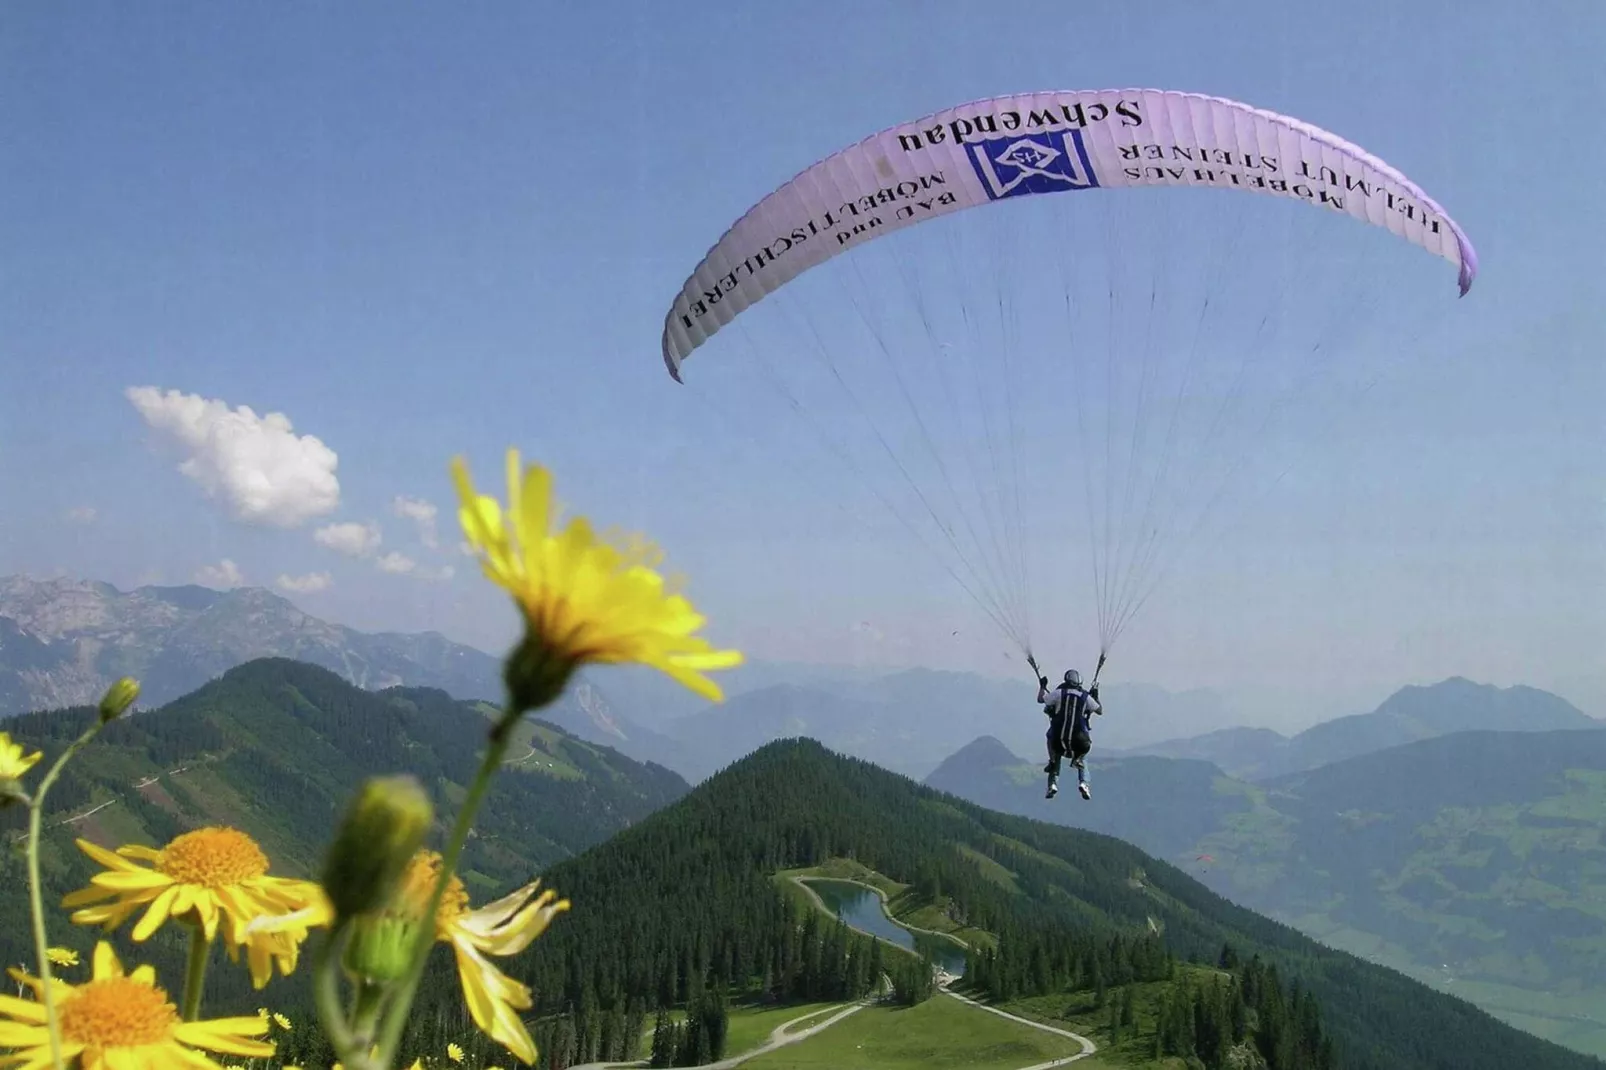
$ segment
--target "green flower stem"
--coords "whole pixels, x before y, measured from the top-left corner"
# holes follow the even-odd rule
[[[384,1007],[385,987],[363,979],[358,979],[356,995],[351,1019],[358,1046],[365,1051],[372,1045],[380,1014]]]
[[[455,871],[458,860],[477,811],[508,749],[513,728],[522,714],[505,712],[490,734],[485,755],[460,810],[442,859],[441,869],[416,938],[408,971],[394,995],[381,1029],[378,1065],[387,1069],[391,1066],[430,952],[436,940],[435,918],[446,888]]]
[[[185,1022],[198,1020],[211,943],[199,921],[188,922],[190,930],[190,942],[184,983],[182,1013]]]
[[[314,996],[321,1024],[342,1063],[357,1070],[371,1066],[366,1045],[361,1045],[349,1026],[341,1006],[337,974],[338,952],[349,934],[350,919],[338,919],[318,945],[313,968]]]
[[[60,1029],[55,1003],[48,951],[48,939],[45,925],[39,864],[39,850],[45,797],[66,763],[71,758],[100,732],[106,722],[98,720],[67,748],[47,772],[29,803],[29,834],[27,850],[28,879],[33,931],[39,968],[54,1070],[63,1070]]]

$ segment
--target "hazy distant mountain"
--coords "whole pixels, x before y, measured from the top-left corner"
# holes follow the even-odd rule
[[[1096,724],[1095,739],[1102,748],[1136,748],[1179,736],[1190,736],[1240,724],[1240,718],[1222,695],[1209,689],[1194,689],[1182,692],[1172,692],[1152,684],[1113,682],[1101,688],[1101,698],[1109,713]]]
[[[1269,771],[1281,771],[1280,763],[1287,754],[1290,740],[1286,737],[1268,728],[1233,727],[1188,738],[1169,740],[1121,751],[1122,756],[1148,756],[1207,761],[1236,777],[1251,780]]]
[[[598,673],[610,685],[606,689],[583,679],[573,684],[557,702],[539,713],[540,718],[553,724],[579,739],[609,747],[637,761],[655,762],[684,776],[694,776],[692,771],[703,767],[690,749],[677,740],[645,727],[620,713],[611,699],[614,692],[612,674]]]
[[[1370,714],[1341,718],[1316,725],[1292,738],[1287,773],[1307,769],[1404,743],[1470,730],[1513,731],[1521,732],[1604,727],[1603,723],[1590,717],[1559,696],[1523,685],[1503,689],[1456,677],[1428,687],[1412,686],[1401,689]]]
[[[325,667],[356,685],[370,690],[400,685],[437,687],[459,698],[501,698],[499,659],[436,634],[363,633],[309,616],[284,599],[260,587],[219,591],[197,586],[141,587],[127,593],[102,582],[67,579],[41,580],[12,575],[0,579],[0,715],[93,702],[120,675],[134,675],[142,684],[142,706],[159,705],[193,690],[234,667],[259,657],[287,657]]]
[[[1410,742],[1468,730],[1545,731],[1606,727],[1606,723],[1590,717],[1559,696],[1526,686],[1500,688],[1455,677],[1430,686],[1408,686],[1395,693],[1371,713],[1343,717],[1318,724],[1289,739],[1267,729],[1238,728],[1132,748],[1132,753],[1207,760],[1237,777],[1260,780],[1314,768]]]
[[[1084,802],[1069,791],[1045,801],[1041,760],[1017,757],[995,739],[980,738],[944,761],[925,783],[994,809],[1115,835],[1188,871],[1214,890],[1323,940],[1463,996],[1512,1023],[1591,1053],[1606,1055],[1606,1027],[1594,1009],[1606,1004],[1606,976],[1597,949],[1606,945],[1606,849],[1600,816],[1606,812],[1606,732],[1597,729],[1451,733],[1257,783],[1234,780],[1202,761],[1159,757],[1101,758],[1096,748],[1090,766],[1093,802]],[[1384,708],[1412,708],[1417,693]]]
[[[914,669],[877,674],[864,670],[763,666],[758,678],[812,680],[808,683],[784,682],[745,691],[743,680],[722,680],[728,700],[653,728],[683,745],[684,754],[657,758],[693,781],[773,740],[806,734],[834,749],[919,779],[979,732],[991,733],[1018,751],[1039,749],[1047,723],[1035,701],[1036,687],[1028,678],[1010,682],[966,672]],[[1102,746],[1118,740],[1153,741],[1200,712],[1209,718],[1223,715],[1221,701],[1206,691],[1175,695],[1150,685],[1111,684],[1101,692],[1110,714],[1099,722],[1096,737]],[[617,693],[611,679],[605,687],[610,696]],[[638,707],[620,705],[639,718]],[[631,754],[620,742],[605,741]]]
[[[1089,781],[1094,797],[1092,804],[1082,801],[1073,790],[1074,770],[1062,768],[1062,794],[1054,800],[1045,799],[1044,757],[1020,758],[994,737],[984,735],[943,761],[923,783],[992,809],[1116,836],[1183,868],[1192,868],[1193,845],[1223,826],[1232,815],[1248,811],[1247,789],[1207,762],[1150,757],[1111,758],[1089,761]]]
[[[668,732],[674,721],[713,709],[713,705],[655,670],[635,666],[609,667],[595,679],[617,709],[629,711],[630,718],[642,727],[661,733]],[[851,694],[862,686],[888,674],[889,669],[834,665],[818,665],[748,659],[740,666],[714,674],[727,699],[780,685],[816,688],[834,694]]]
[[[804,736],[818,740],[829,747],[909,775],[921,775],[938,763],[953,737],[899,704],[868,698],[851,698],[815,687],[781,684],[733,696],[724,703],[680,720],[669,726],[674,738],[685,746],[690,764],[686,769],[670,765],[692,781],[699,780],[775,739]]]

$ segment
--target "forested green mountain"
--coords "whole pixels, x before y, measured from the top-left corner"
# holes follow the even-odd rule
[[[97,868],[71,844],[75,836],[110,847],[132,842],[158,846],[190,828],[221,823],[244,829],[263,845],[277,874],[314,876],[341,809],[364,776],[402,772],[414,773],[434,797],[439,827],[446,827],[484,749],[487,710],[431,689],[401,687],[373,693],[352,686],[328,670],[279,658],[246,663],[178,701],[113,723],[68,765],[49,797],[43,862],[49,902],[84,884]],[[688,785],[673,772],[576,739],[545,723],[527,719],[518,729],[507,767],[493,784],[460,870],[476,902],[486,902],[553,863],[582,851],[683,795]],[[10,847],[0,858],[0,954],[8,964],[31,960],[23,867],[16,845],[25,823],[20,809],[0,811],[0,830]],[[3,726],[20,742],[53,757],[96,716],[88,707],[18,716]],[[242,971],[214,969],[211,983],[222,1005],[252,1011],[263,1001],[245,985]],[[150,956],[163,976],[182,976],[180,944],[165,930],[150,942]],[[85,951],[92,947],[93,931],[70,925],[60,910],[52,911],[52,940]],[[299,1006],[299,979],[274,985],[273,1006]]]
[[[1258,956],[1316,1000],[1342,1067],[1492,1070],[1601,1067],[1599,1062],[1507,1027],[1476,1008],[1347,954],[1328,950],[1293,930],[1229,903],[1176,868],[1108,837],[994,813],[806,740],[772,743],[709,779],[681,800],[588,852],[550,867],[545,878],[575,905],[516,967],[536,990],[545,1050],[579,1061],[608,1050],[604,1038],[630,1034],[629,1025],[665,1001],[697,1001],[727,985],[823,995],[808,986],[863,976],[851,943],[816,927],[811,945],[774,873],[845,857],[914,888],[943,920],[992,934],[996,958],[979,946],[971,972],[985,990],[1017,996],[1088,981],[1093,962],[1141,973],[1168,956],[1214,963],[1227,944],[1241,957]]]

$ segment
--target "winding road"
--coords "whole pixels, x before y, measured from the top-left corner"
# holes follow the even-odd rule
[[[756,1057],[807,1039],[871,1005],[874,1000],[863,1000],[813,1012],[790,1020],[775,1028],[763,1044],[753,1049],[714,1063],[705,1064],[696,1070],[731,1070]],[[1024,1067],[1019,1070],[1049,1070],[1076,1062],[1095,1053],[1096,1045],[1089,1039],[1073,1032],[1030,1020],[986,1005],[943,988],[944,995],[1026,1026],[1076,1041],[1081,1045],[1082,1051],[1069,1056]],[[646,1059],[621,1063],[592,1063],[575,1066],[570,1070],[630,1070],[647,1066]],[[797,1024],[816,1019],[815,1024],[793,1031]]]
[[[758,1056],[807,1039],[873,1004],[876,999],[871,998],[814,1011],[783,1023],[774,1029],[764,1043],[757,1047],[714,1063],[705,1064],[697,1070],[731,1070]],[[955,978],[939,971],[939,989],[942,995],[1025,1026],[1075,1041],[1082,1047],[1076,1054],[1023,1067],[1018,1070],[1049,1070],[1077,1062],[1094,1054],[1098,1049],[1091,1039],[1071,1031],[1028,1019],[988,1005],[950,990],[948,986]],[[592,1063],[574,1066],[570,1070],[632,1070],[648,1066],[647,1060],[617,1063]],[[792,879],[820,909],[830,913],[824,902],[805,882],[805,878],[793,875]],[[964,946],[969,946],[952,935],[908,926],[886,914],[888,920],[906,929],[946,937]],[[849,880],[876,893],[881,899],[884,915],[888,897],[881,890],[863,882]],[[815,1024],[793,1031],[794,1026],[815,1019]]]
[[[1082,1050],[1076,1054],[1055,1060],[1034,1064],[1020,1070],[1047,1070],[1076,1062],[1094,1054],[1097,1049],[1093,1041],[1086,1037],[1070,1031],[1031,1020],[979,1002],[944,988],[943,993],[952,998],[1018,1023],[1076,1041],[1082,1046]]]

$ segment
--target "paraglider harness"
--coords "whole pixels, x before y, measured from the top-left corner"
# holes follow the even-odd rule
[[[1091,749],[1091,735],[1083,726],[1087,719],[1085,702],[1079,701],[1074,704],[1067,701],[1068,693],[1063,683],[1054,690],[1058,695],[1058,711],[1051,715],[1051,723],[1048,735],[1054,754],[1051,764],[1057,769],[1059,756],[1069,755],[1074,764],[1080,761]],[[1107,654],[1101,652],[1092,680],[1083,694],[1097,699],[1098,678],[1106,659]],[[1049,688],[1047,678],[1036,664],[1034,655],[1028,654],[1027,661],[1037,677],[1041,689],[1045,691]]]

